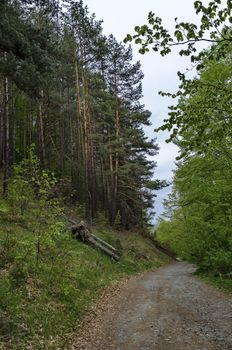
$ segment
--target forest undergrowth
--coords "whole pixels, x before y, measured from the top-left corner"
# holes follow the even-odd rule
[[[32,194],[32,189],[27,182],[27,191],[23,186],[22,178],[18,175],[11,180],[8,199],[0,198],[0,250],[0,312],[0,350],[41,349],[61,349],[78,327],[83,317],[94,301],[106,287],[129,275],[138,273],[151,268],[155,268],[168,262],[168,258],[159,252],[153,247],[148,239],[137,233],[114,231],[107,226],[103,219],[99,219],[93,229],[97,235],[116,247],[121,256],[120,261],[116,262],[94,249],[72,238],[69,222],[65,218],[61,201],[49,200],[44,185],[40,185],[41,194],[35,198]],[[46,181],[51,182],[50,175],[44,174]],[[75,217],[73,206],[70,210],[71,216]],[[69,208],[66,204],[65,212],[68,216]],[[78,210],[75,215],[79,215]]]

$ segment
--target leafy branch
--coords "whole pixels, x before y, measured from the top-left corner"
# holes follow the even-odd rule
[[[224,57],[228,46],[232,41],[231,28],[230,23],[232,23],[231,11],[232,9],[232,3],[228,0],[225,8],[221,8],[221,0],[216,0],[209,2],[208,6],[204,6],[202,1],[195,1],[194,6],[195,12],[197,15],[201,14],[200,26],[193,23],[185,22],[178,22],[178,18],[175,18],[175,28],[173,36],[162,24],[162,19],[153,12],[149,12],[147,20],[148,24],[134,27],[135,33],[134,35],[128,34],[124,40],[125,43],[133,41],[140,46],[139,53],[144,54],[152,48],[153,51],[158,52],[163,56],[167,55],[172,51],[172,47],[179,46],[186,46],[185,48],[181,48],[178,55],[185,56],[191,56],[191,62],[199,62],[205,55],[204,51],[197,53],[196,44],[200,42],[207,42],[215,45],[215,47],[220,48],[215,50],[214,54],[216,54],[217,58]],[[197,68],[201,69],[201,64]]]

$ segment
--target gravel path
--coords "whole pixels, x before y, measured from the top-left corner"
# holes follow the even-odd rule
[[[193,275],[194,267],[186,262],[178,262],[152,272],[148,272],[131,279],[120,288],[119,292],[106,301],[106,311],[91,321],[82,330],[70,349],[100,350],[207,350],[232,350],[232,298],[200,281]]]

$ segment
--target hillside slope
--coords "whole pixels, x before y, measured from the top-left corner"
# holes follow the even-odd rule
[[[3,199],[0,204],[1,213],[0,222],[0,316],[0,350],[41,349],[55,349],[62,348],[73,331],[77,329],[81,320],[91,305],[106,287],[126,276],[152,268],[160,266],[168,262],[168,258],[153,247],[150,241],[138,234],[129,232],[113,232],[106,228],[95,227],[94,232],[99,236],[115,246],[120,251],[121,257],[120,261],[116,263],[100,252],[72,238],[65,222],[56,216],[56,221],[52,222],[42,221],[35,213],[22,216],[14,214]]]

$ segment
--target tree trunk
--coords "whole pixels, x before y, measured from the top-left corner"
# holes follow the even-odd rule
[[[10,145],[9,141],[10,133],[10,119],[9,112],[10,114],[9,101],[9,82],[8,77],[5,77],[4,82],[4,122],[3,120],[4,128],[4,138],[3,136],[4,142],[4,161],[3,159],[4,167],[4,171],[3,188],[3,192],[6,193],[7,189],[8,181],[10,174]]]
[[[109,256],[117,262],[120,258],[115,248],[106,242],[91,233],[86,224],[82,221],[78,224],[75,223],[71,220],[69,221],[75,224],[71,228],[73,236],[73,237],[78,239],[82,241],[82,242],[95,247],[95,248],[99,249],[104,253]]]
[[[5,97],[4,88],[4,82],[5,81],[1,80],[0,91],[0,169],[1,171],[4,167],[4,102],[5,100],[4,95]]]
[[[42,102],[44,95],[43,90],[41,90],[41,101],[39,101],[38,121],[39,137],[39,154],[42,167],[46,166],[45,165],[45,148],[44,133],[43,116],[43,111],[42,106],[43,100]]]
[[[79,198],[80,202],[85,201],[85,174],[84,176],[85,170],[85,150],[84,131],[83,118],[81,105],[82,103],[81,92],[80,69],[78,63],[77,55],[78,45],[75,40],[75,35],[74,38],[74,53],[75,71],[75,75],[76,109],[76,113],[77,117],[75,123],[73,123],[74,129],[72,132],[74,141],[73,146],[75,143],[76,153],[76,160],[78,165],[78,169],[75,175],[76,178],[75,181],[76,186],[79,190]]]

